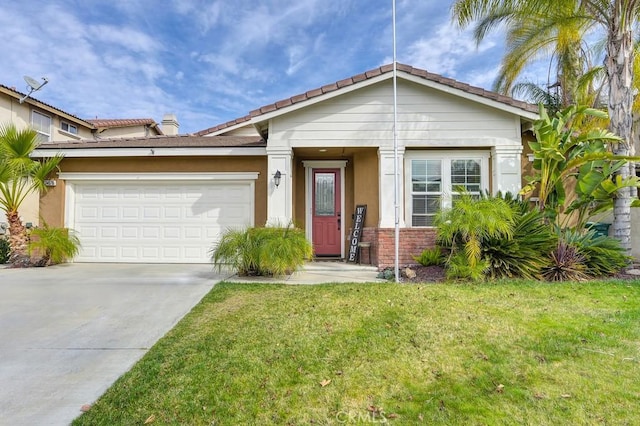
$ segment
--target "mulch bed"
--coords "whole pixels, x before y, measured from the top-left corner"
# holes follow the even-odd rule
[[[411,265],[401,268],[400,270],[403,282],[410,283],[438,282],[442,282],[446,280],[446,277],[444,268],[440,266],[431,266]],[[628,273],[627,271],[623,271],[613,276],[601,278],[604,279],[635,280],[640,280],[638,273]],[[407,268],[411,269],[415,274],[415,278],[410,272],[411,278],[407,277]],[[640,271],[638,268],[633,271]]]

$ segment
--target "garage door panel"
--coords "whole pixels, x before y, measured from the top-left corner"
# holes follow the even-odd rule
[[[145,239],[151,239],[158,240],[161,235],[161,228],[158,226],[144,226],[142,229],[142,238]]]
[[[100,228],[100,237],[103,239],[117,239],[119,235],[118,234],[119,228],[115,226],[103,226],[101,227]]]
[[[162,216],[162,211],[161,207],[157,207],[153,206],[155,207],[144,207],[143,212],[144,217],[147,219],[160,219]]]
[[[97,262],[204,263],[209,262],[209,250],[226,229],[250,226],[253,213],[253,186],[248,182],[138,182],[130,184],[120,182],[76,183],[75,188],[74,223],[69,225],[76,230],[81,241],[81,253],[75,260]]]
[[[162,230],[163,234],[162,233],[163,238],[168,239],[177,239],[181,237],[181,229],[178,227],[165,226]]]
[[[116,258],[117,260],[118,248],[112,245],[108,245],[104,244],[97,248],[99,258],[103,259],[106,261],[115,261]],[[85,250],[83,247],[83,251]]]
[[[122,226],[121,229],[121,237],[124,239],[137,239],[139,236],[139,230],[137,227],[127,226]]]
[[[75,230],[78,234],[81,239],[81,240],[86,238],[90,239],[91,238],[96,238],[98,235],[98,228],[94,226],[88,225],[84,226],[79,226],[75,228]]]
[[[122,207],[121,211],[123,220],[139,219],[142,217],[140,213],[140,208],[138,207]]]
[[[104,207],[98,208],[96,213],[99,218],[103,220],[118,219],[118,208],[116,207],[110,207],[106,206]],[[86,217],[89,218],[91,217]]]
[[[117,199],[119,196],[117,189],[99,187],[95,187],[91,188],[89,194],[92,199]]]
[[[99,208],[95,207],[85,207],[81,208],[79,213],[80,213],[81,218],[86,219],[98,219],[99,215]]]

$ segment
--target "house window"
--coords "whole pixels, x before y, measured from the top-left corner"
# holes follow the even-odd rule
[[[462,189],[467,192],[478,196],[488,188],[488,152],[474,151],[444,153],[446,152],[441,152],[412,151],[405,154],[407,161],[406,169],[407,195],[407,223],[415,227],[424,227],[433,226],[435,216],[441,208],[451,206],[452,202]]]
[[[76,135],[78,134],[78,131],[77,126],[71,124],[63,121],[61,121],[61,130],[66,132],[69,133]]]
[[[51,117],[43,114],[36,111],[32,111],[31,125],[35,131],[39,134],[40,142],[46,142],[50,141],[51,133]]]

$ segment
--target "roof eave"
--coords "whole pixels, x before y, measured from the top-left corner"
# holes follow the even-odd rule
[[[32,97],[26,97],[23,103],[31,105],[63,118],[76,124],[79,124],[91,130],[97,129],[94,125],[86,121],[66,112],[44,103]],[[1,92],[13,98],[18,100],[22,99],[25,95],[11,89],[9,89],[3,86],[0,86],[0,92]]]

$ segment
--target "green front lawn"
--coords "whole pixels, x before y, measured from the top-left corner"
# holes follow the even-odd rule
[[[74,424],[161,424],[244,425],[363,424],[387,422],[394,424],[616,424],[636,424],[640,415],[640,281],[549,284],[526,282],[468,285],[351,284],[306,286],[219,284],[129,372]]]

